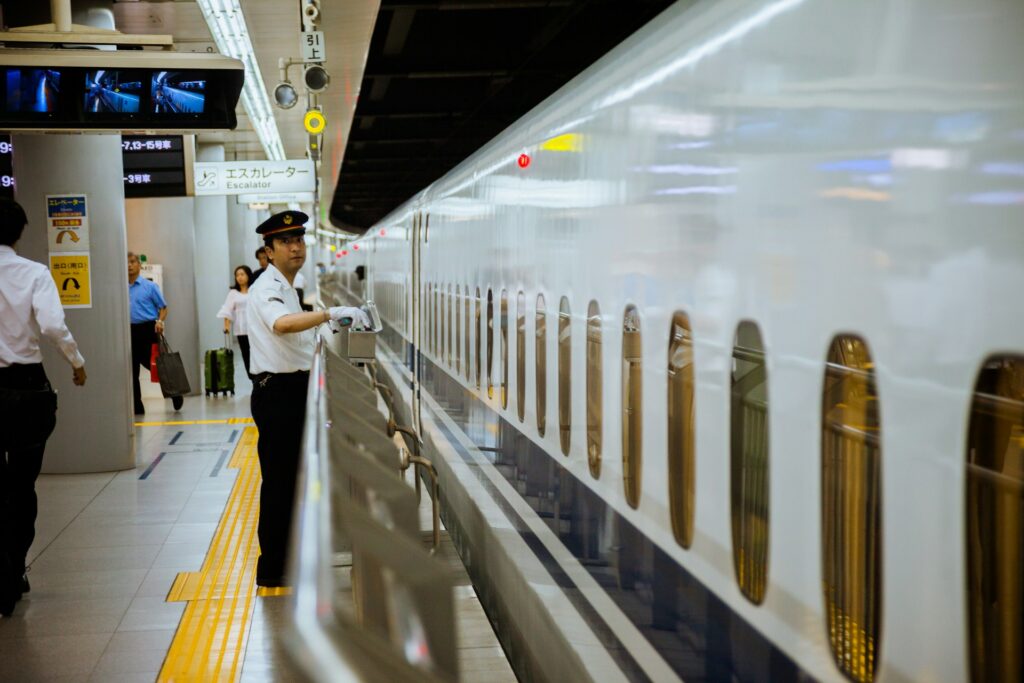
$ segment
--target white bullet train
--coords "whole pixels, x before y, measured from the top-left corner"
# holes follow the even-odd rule
[[[675,5],[440,180],[397,209],[334,261],[341,279],[352,285],[355,265],[366,266],[366,297],[376,300],[386,324],[378,354],[438,467],[449,529],[521,680],[684,681],[1024,681],[1024,55],[1024,3],[1014,0],[710,0]]]

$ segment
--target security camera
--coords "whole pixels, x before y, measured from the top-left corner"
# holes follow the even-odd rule
[[[305,68],[303,77],[305,85],[310,92],[317,93],[321,92],[328,87],[330,80],[329,74],[323,67],[317,64],[313,64]]]
[[[298,100],[298,96],[296,90],[289,81],[284,81],[274,88],[274,98],[276,105],[283,109],[289,109],[295,106]]]

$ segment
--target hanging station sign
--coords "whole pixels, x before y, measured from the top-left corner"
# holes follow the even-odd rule
[[[308,159],[294,160],[269,161],[195,162],[194,167],[194,192],[195,196],[258,194],[281,194],[299,192],[314,192],[316,176],[313,162]]]

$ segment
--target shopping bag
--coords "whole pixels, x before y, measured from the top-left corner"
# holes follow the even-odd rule
[[[151,378],[151,382],[155,383],[159,382],[159,376],[156,363],[159,353],[159,344],[153,343],[151,349],[150,368]]]
[[[162,393],[165,398],[188,395],[191,391],[190,385],[179,353],[171,351],[164,336],[158,334],[159,352],[156,363]]]

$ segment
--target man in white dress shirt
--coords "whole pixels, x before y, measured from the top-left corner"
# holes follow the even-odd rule
[[[255,229],[263,238],[271,259],[264,273],[249,290],[247,319],[249,328],[250,362],[253,379],[251,411],[259,433],[257,448],[262,477],[258,531],[261,554],[257,566],[257,584],[263,586],[285,586],[286,559],[294,502],[294,495],[306,407],[306,393],[315,347],[315,328],[330,320],[370,327],[369,319],[360,308],[341,307],[303,313],[294,284],[295,277],[305,262],[306,252],[304,237],[307,215],[297,211],[287,211],[274,215]]]
[[[87,381],[83,358],[74,339],[65,324],[64,313],[54,281],[44,265],[19,257],[13,249],[28,222],[24,211],[15,201],[0,200],[0,574],[0,616],[12,615],[15,603],[29,588],[25,567],[27,554],[35,535],[34,525],[37,513],[37,500],[34,485],[40,471],[46,441],[56,425],[57,398],[43,369],[39,340],[44,336],[59,349],[73,369],[73,383],[81,387]]]

